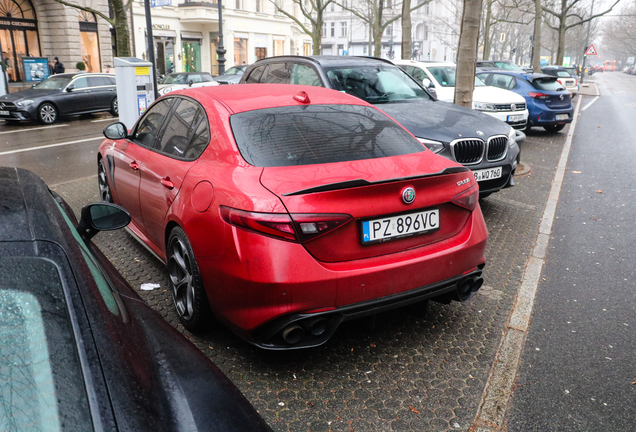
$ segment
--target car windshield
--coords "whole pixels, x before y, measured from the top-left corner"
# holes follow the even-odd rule
[[[495,64],[498,68],[506,70],[517,71],[523,71],[520,67],[513,63],[505,62],[495,62]]]
[[[56,265],[48,259],[25,257],[5,257],[0,260],[0,338],[3,342],[0,346],[0,410],[0,430],[44,430],[51,431],[74,430],[92,430],[92,424],[83,375],[78,356],[75,339],[62,282]]]
[[[417,99],[432,101],[428,93],[421,87],[405,72],[396,66],[373,65],[375,66],[326,68],[327,75],[334,89],[347,93],[362,99],[372,104],[377,104]]]
[[[237,67],[236,66],[230,68],[221,75],[238,75],[240,76],[244,74],[245,68]]]
[[[533,80],[532,83],[533,87],[540,90],[557,91],[566,90],[562,87],[564,86],[558,82],[556,78],[541,78]]]
[[[186,80],[187,74],[170,74],[165,77],[161,83],[162,84],[186,84]]]
[[[57,90],[61,90],[65,88],[70,82],[72,78],[70,77],[63,77],[55,76],[46,79],[39,83],[34,86],[35,89]]]
[[[455,80],[456,68],[453,66],[442,66],[438,67],[428,67],[429,72],[433,75],[439,84],[444,87],[455,87]],[[480,77],[476,76],[474,83],[475,87],[486,86],[485,82]]]
[[[260,167],[271,167],[308,165],[371,159],[416,153],[425,151],[425,147],[398,124],[376,109],[367,106],[349,105],[314,105],[273,108],[250,111],[233,115],[230,120],[232,129],[242,156],[249,164]]]

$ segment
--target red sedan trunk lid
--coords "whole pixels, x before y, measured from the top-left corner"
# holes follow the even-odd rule
[[[468,219],[470,211],[451,203],[453,197],[473,185],[475,181],[470,171],[446,159],[427,151],[420,153],[401,156],[318,165],[283,167],[268,167],[264,169],[260,183],[280,198],[290,214],[348,214],[354,217],[352,221],[320,237],[304,243],[305,248],[318,260],[326,262],[339,262],[374,257],[439,243],[458,234]],[[369,244],[362,244],[362,222],[369,220],[439,209],[439,229],[421,234],[385,240]],[[410,204],[405,204],[402,191],[411,186],[415,192],[415,200]]]

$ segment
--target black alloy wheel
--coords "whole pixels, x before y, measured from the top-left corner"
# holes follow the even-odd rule
[[[56,107],[52,104],[47,102],[39,106],[38,111],[38,119],[41,123],[46,124],[52,124],[57,120],[58,116],[58,112]]]
[[[98,166],[98,180],[99,192],[101,201],[106,202],[113,203],[110,187],[108,181],[106,169],[104,163],[104,161],[100,159]]]
[[[111,103],[111,107],[110,112],[113,116],[118,116],[118,100],[116,96],[112,101]]]
[[[546,131],[551,133],[555,133],[560,131],[565,128],[565,124],[559,124],[557,125],[543,126]]]
[[[192,248],[184,232],[179,226],[171,231],[168,242],[167,255],[167,261],[170,284],[174,305],[181,322],[185,328],[192,332],[201,330],[208,321],[211,314],[207,297]]]

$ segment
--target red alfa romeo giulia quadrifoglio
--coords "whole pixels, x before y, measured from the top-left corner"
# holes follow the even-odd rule
[[[245,339],[265,349],[289,349],[317,346],[328,340],[341,322],[432,299],[465,301],[481,286],[487,231],[478,202],[478,186],[470,170],[432,152],[386,114],[358,98],[324,88],[287,85],[246,85],[179,90],[157,100],[128,132],[121,122],[108,126],[98,155],[99,185],[102,199],[120,204],[132,214],[131,231],[167,264],[175,308],[184,326],[192,331],[202,327],[211,314]]]

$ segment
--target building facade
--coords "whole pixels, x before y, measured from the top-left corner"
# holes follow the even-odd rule
[[[412,29],[412,58],[418,60],[444,61],[455,62],[460,29],[462,4],[457,0],[445,2],[434,0],[411,13]],[[336,3],[331,3],[325,12],[322,33],[321,54],[326,55],[348,55],[365,56],[374,55],[372,37],[368,23]],[[401,19],[398,19],[385,28],[382,38],[382,58],[393,59],[401,59],[401,50],[402,34]],[[402,4],[391,0],[386,0],[383,13],[384,21],[400,15]],[[354,0],[347,5],[363,16],[369,2]]]
[[[218,3],[197,2],[173,0],[170,5],[151,8],[155,55],[158,75],[174,72],[203,71],[218,75],[218,57],[216,53],[219,41]],[[234,65],[249,64],[261,58],[287,54],[311,54],[312,45],[310,37],[294,22],[279,12],[270,0],[231,0],[223,3],[223,44],[226,51],[226,69]],[[132,28],[134,49],[133,55],[143,59],[147,58],[146,24],[143,1],[135,1],[133,7],[133,24]],[[298,11],[293,2],[280,0],[281,9]]]
[[[33,57],[47,58],[50,63],[56,56],[64,64],[67,71],[77,70],[77,63],[84,63],[86,70],[97,72],[101,71],[112,65],[112,41],[110,27],[104,20],[94,15],[75,8],[67,7],[53,0],[0,0],[0,45],[2,52],[2,61],[9,83],[24,83],[29,81],[23,60]],[[85,0],[84,5],[108,15],[108,0]]]

